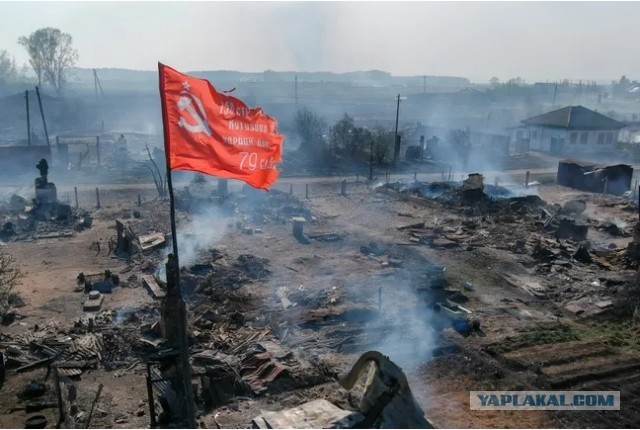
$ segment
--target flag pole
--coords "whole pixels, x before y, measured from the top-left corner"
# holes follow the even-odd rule
[[[166,300],[175,300],[175,310],[178,314],[175,320],[178,345],[180,356],[177,362],[177,369],[178,383],[175,387],[179,398],[183,398],[185,403],[184,416],[187,428],[196,428],[194,399],[191,378],[191,371],[188,350],[186,307],[180,285],[177,234],[175,215],[175,205],[169,154],[169,134],[167,108],[166,104],[164,76],[163,71],[164,65],[158,62],[159,76],[159,84],[161,99],[164,139],[167,184],[170,206],[170,217],[173,251],[168,257],[167,268],[167,288],[172,284],[175,291],[168,291]]]

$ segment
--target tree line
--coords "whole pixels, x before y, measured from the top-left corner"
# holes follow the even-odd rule
[[[36,30],[28,36],[23,36],[18,39],[18,43],[26,50],[31,68],[36,75],[38,86],[45,84],[49,85],[57,94],[61,94],[67,86],[69,78],[69,71],[76,63],[78,59],[78,52],[73,46],[73,39],[71,35],[55,28],[47,27]],[[5,49],[0,49],[0,89],[28,81],[27,74],[28,67],[26,65],[19,69],[14,58]]]
[[[315,160],[329,163],[350,162],[372,162],[378,164],[383,164],[389,161],[392,154],[394,135],[392,131],[381,127],[369,128],[356,126],[353,118],[347,113],[333,125],[329,126],[326,120],[307,106],[303,106],[295,112],[293,120],[295,130],[300,139],[299,153]]]

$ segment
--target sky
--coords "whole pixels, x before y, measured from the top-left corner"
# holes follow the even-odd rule
[[[158,60],[181,71],[226,70],[261,72],[265,70],[290,71],[324,71],[341,72],[378,69],[397,75],[441,75],[466,77],[475,82],[487,82],[494,76],[502,80],[520,76],[528,82],[565,79],[609,81],[625,75],[633,79],[640,79],[640,61],[635,42],[640,40],[640,2],[244,2],[2,2],[0,6],[0,50],[5,49],[22,65],[28,62],[26,51],[16,43],[18,38],[42,27],[54,27],[71,34],[79,55],[78,67],[156,70]]]

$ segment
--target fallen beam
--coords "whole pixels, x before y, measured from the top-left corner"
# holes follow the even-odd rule
[[[16,373],[20,373],[34,369],[38,367],[50,364],[53,359],[53,357],[48,357],[50,358],[43,359],[20,367],[16,369],[15,370]]]
[[[151,292],[155,298],[161,298],[165,297],[166,293],[160,286],[154,277],[150,275],[143,275],[142,278],[145,285]]]
[[[415,229],[420,229],[425,227],[425,222],[418,222],[420,223],[415,223],[397,227],[397,230],[401,231],[403,230],[417,228]]]

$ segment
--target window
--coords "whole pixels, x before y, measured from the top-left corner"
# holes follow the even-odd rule
[[[587,144],[588,142],[588,132],[582,132],[580,138],[580,143],[583,144]]]
[[[611,132],[607,134],[606,144],[612,144],[614,140],[614,133]]]
[[[600,145],[605,143],[605,133],[602,133],[602,132],[598,134],[598,144],[600,144]]]
[[[537,130],[533,130],[531,133],[531,139],[537,139]]]
[[[576,132],[572,132],[570,135],[570,144],[577,144],[578,138],[578,133]]]

